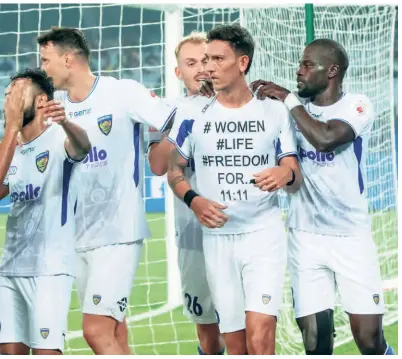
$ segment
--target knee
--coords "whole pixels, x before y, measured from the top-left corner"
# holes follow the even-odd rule
[[[221,353],[224,346],[222,343],[222,339],[220,333],[219,328],[217,324],[197,324],[197,334],[199,341],[199,343],[203,353],[208,355]]]
[[[359,327],[353,329],[353,335],[362,355],[368,355],[383,354],[385,350],[382,350],[385,345],[385,341],[383,337],[383,331],[379,328],[375,328]]]
[[[254,315],[252,319],[250,314],[249,316],[246,330],[247,336],[247,350],[249,354],[254,355],[271,355],[275,354],[275,342],[276,322],[276,318],[272,316],[260,315]]]
[[[112,340],[114,336],[112,331],[107,330],[107,327],[103,327],[98,323],[84,323],[83,326],[83,334],[84,338],[88,344],[92,347],[92,346],[100,341],[106,342],[108,337]]]
[[[247,345],[247,350],[250,355],[275,355],[275,330],[269,330],[264,332],[262,331],[254,332],[248,336]]]
[[[327,310],[297,319],[298,326],[301,331],[306,354],[311,355],[332,355],[333,349],[333,335],[334,331],[333,314],[333,310]]]

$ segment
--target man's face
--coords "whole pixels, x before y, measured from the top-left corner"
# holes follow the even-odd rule
[[[219,40],[214,40],[207,44],[206,55],[207,59],[206,69],[210,76],[215,90],[221,91],[231,87],[243,74],[248,63],[245,64],[242,60],[240,55],[239,57],[233,50],[228,42]]]
[[[310,97],[314,97],[326,90],[329,84],[328,70],[331,65],[323,54],[320,54],[320,49],[316,47],[313,46],[305,48],[297,74],[297,87],[299,96],[305,98]]]
[[[54,45],[51,41],[45,45],[40,47],[41,65],[41,69],[45,71],[49,77],[53,78],[54,85],[56,89],[64,89],[65,83],[67,82],[69,75],[69,71],[66,65],[66,61],[65,54],[63,54],[59,47]]]
[[[16,79],[6,88],[5,93],[6,97],[11,95],[15,84],[22,82],[25,88],[24,95],[23,123],[23,127],[30,123],[34,119],[36,114],[35,103],[36,96],[35,95],[34,87],[32,84],[31,80],[27,79]],[[5,122],[7,123],[7,118],[5,118]]]
[[[200,81],[209,77],[208,73],[205,71],[205,67],[206,59],[205,55],[206,43],[196,43],[186,42],[181,48],[178,57],[178,65],[176,69],[176,73],[177,77],[183,81],[186,88],[189,92],[193,95],[197,94],[200,86]]]

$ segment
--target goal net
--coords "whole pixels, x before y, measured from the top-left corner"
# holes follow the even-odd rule
[[[35,37],[52,26],[68,26],[83,29],[92,49],[91,68],[96,74],[135,79],[162,96],[179,90],[174,76],[172,59],[175,41],[194,30],[207,31],[217,24],[238,22],[250,30],[257,44],[253,66],[248,77],[250,81],[260,78],[272,80],[290,89],[294,88],[297,65],[305,42],[305,15],[303,6],[244,8],[181,8],[173,6],[155,7],[101,4],[0,4],[0,107],[4,103],[3,90],[8,83],[10,74],[25,67],[38,66],[39,60]],[[373,220],[373,232],[379,253],[386,294],[387,311],[384,323],[389,324],[397,320],[397,252],[396,179],[394,125],[394,102],[392,88],[393,35],[396,9],[390,6],[315,6],[315,25],[316,37],[329,37],[341,42],[349,53],[351,65],[345,81],[346,90],[365,93],[373,101],[377,115],[370,144],[367,193]],[[197,343],[195,328],[183,315],[172,230],[173,217],[168,209],[165,215],[166,180],[152,175],[146,165],[144,203],[153,238],[146,241],[141,262],[134,282],[127,315],[130,345],[134,354],[195,354]],[[301,337],[294,320],[288,279],[287,279],[277,333],[277,352],[281,354],[298,354],[303,352]],[[82,336],[79,301],[74,291],[71,305],[66,345],[66,354],[85,354],[91,353]],[[352,339],[347,318],[338,306],[336,312],[336,346]],[[0,214],[0,248],[4,239],[5,216]],[[0,212],[7,212],[7,201],[0,203]],[[283,206],[286,212],[286,201],[282,198]]]

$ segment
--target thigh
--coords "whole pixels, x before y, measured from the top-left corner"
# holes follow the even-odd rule
[[[119,322],[123,321],[126,311],[134,280],[135,273],[139,263],[141,256],[143,241],[126,244],[121,244],[105,246],[87,252],[88,260],[88,278],[82,307],[83,313],[88,314],[100,315],[112,317]]]
[[[203,244],[207,278],[213,301],[218,316],[219,326],[221,333],[229,333],[238,331],[245,328],[245,310],[244,293],[242,285],[241,272],[240,264],[235,256],[235,244],[238,236],[228,235],[212,235],[204,233],[203,238]]]
[[[330,245],[326,236],[300,231],[289,229],[288,260],[288,266],[291,283],[291,287],[293,299],[293,304],[296,318],[307,316],[328,309],[333,309],[335,302],[335,276],[333,271],[328,267],[330,263],[328,249]]]
[[[334,239],[335,244],[334,259],[333,267],[336,274],[336,281],[341,298],[345,311],[351,314],[384,314],[384,300],[380,270],[376,248],[371,236],[371,232],[359,237],[338,237]]]
[[[271,316],[278,316],[279,309],[282,301],[282,294],[285,277],[286,264],[287,258],[287,247],[286,234],[283,225],[268,231],[258,231],[242,235],[243,239],[237,249],[242,257],[242,274],[243,284],[246,300],[245,311],[259,313]]]
[[[204,253],[198,250],[179,248],[178,257],[181,280],[181,284],[183,299],[183,311],[186,316],[196,324],[209,324],[216,323],[217,320],[207,279],[205,264]]]
[[[0,343],[22,343],[29,346],[28,315],[26,304],[22,295],[18,287],[15,282],[17,278],[0,276]]]
[[[59,350],[63,353],[65,337],[67,329],[68,313],[70,307],[72,287],[74,278],[66,275],[59,275],[55,276],[45,276],[26,278],[22,278],[20,284],[26,293],[30,322],[29,330],[30,346],[33,349],[38,349]]]

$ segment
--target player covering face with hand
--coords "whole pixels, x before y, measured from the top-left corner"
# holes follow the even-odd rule
[[[54,90],[53,84],[43,71],[29,69],[12,77],[11,83],[6,90],[5,112],[6,130],[6,142],[10,147],[9,152],[6,156],[14,152],[6,177],[0,185],[0,200],[10,194],[12,208],[7,220],[6,239],[0,264],[0,354],[29,354],[31,348],[34,354],[60,354],[63,350],[72,285],[75,273],[75,231],[74,208],[77,184],[74,178],[76,163],[82,161],[91,147],[87,134],[83,129],[67,120],[63,107],[53,100]],[[21,146],[16,147],[18,131],[21,133]]]
[[[286,264],[286,237],[281,217],[276,190],[283,188],[293,193],[300,187],[301,177],[296,158],[296,144],[294,128],[285,105],[269,99],[263,102],[257,100],[247,86],[245,76],[251,65],[254,49],[254,41],[244,28],[234,25],[223,25],[215,28],[207,34],[206,67],[218,95],[211,99],[203,98],[203,102],[195,105],[184,105],[178,108],[176,120],[169,137],[176,145],[176,150],[172,152],[168,174],[169,183],[178,198],[189,206],[203,227],[203,245],[207,276],[214,304],[220,318],[219,327],[224,336],[228,354],[274,354],[276,319],[282,298],[282,289]],[[197,178],[197,193],[183,174],[193,157]]]
[[[374,120],[373,104],[364,94],[344,92],[342,83],[349,64],[347,53],[339,43],[328,39],[316,39],[305,48],[297,74],[297,93],[292,93],[288,90],[273,83],[260,80],[253,83],[252,87],[259,99],[275,98],[284,103],[291,112],[297,127],[297,139],[299,159],[304,176],[304,181],[298,193],[291,197],[288,219],[289,233],[289,266],[296,319],[302,333],[306,354],[333,354],[333,313],[336,287],[340,294],[343,305],[349,317],[351,329],[358,348],[362,354],[394,354],[393,350],[386,342],[382,328],[382,318],[384,311],[384,299],[379,265],[371,230],[371,220],[365,196],[365,164],[370,134]]]

